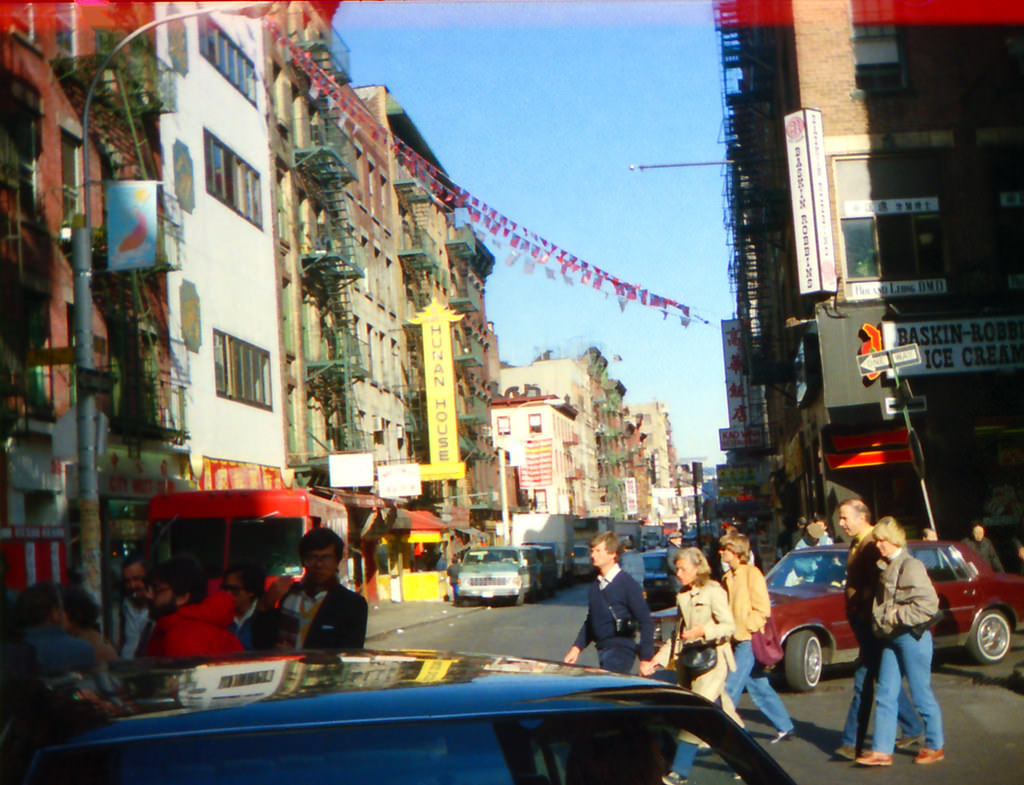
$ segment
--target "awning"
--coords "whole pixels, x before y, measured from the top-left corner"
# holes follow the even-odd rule
[[[398,509],[392,529],[396,531],[434,531],[438,532],[452,530],[453,526],[445,522],[429,511],[423,510],[408,510]]]
[[[311,517],[320,519],[320,525],[333,530],[346,540],[348,536],[348,513],[345,505],[310,493],[308,494]]]

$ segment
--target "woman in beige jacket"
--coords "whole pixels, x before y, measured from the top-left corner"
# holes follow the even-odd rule
[[[733,650],[736,666],[726,680],[725,691],[736,706],[745,688],[755,705],[775,727],[777,733],[770,743],[776,743],[788,737],[794,731],[794,725],[784,705],[770,683],[763,665],[755,660],[751,642],[753,632],[762,630],[771,612],[770,600],[764,576],[756,565],[750,564],[750,547],[748,538],[740,532],[730,531],[719,539],[719,556],[724,567],[728,568],[723,578],[736,626],[733,636]]]
[[[693,546],[678,551],[675,557],[675,573],[683,588],[677,596],[677,612],[676,631],[672,641],[662,646],[653,659],[652,666],[668,667],[671,659],[675,660],[678,684],[718,704],[739,724],[743,724],[724,688],[728,674],[735,666],[729,641],[735,630],[735,625],[725,590],[711,578],[710,566],[702,552]],[[671,769],[663,779],[666,785],[679,785],[686,780],[695,757],[699,738],[683,731],[679,737],[676,752]],[[682,651],[686,646],[701,642],[716,643],[717,663],[709,670],[702,673],[693,673],[683,665]]]

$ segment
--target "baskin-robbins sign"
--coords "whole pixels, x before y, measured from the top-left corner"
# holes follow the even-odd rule
[[[914,344],[918,344],[922,363],[899,370],[901,376],[919,376],[954,373],[971,373],[1012,370],[1024,368],[1024,315],[913,322],[882,322],[885,348]]]
[[[451,324],[460,320],[462,316],[444,306],[435,297],[427,308],[410,318],[410,323],[421,325],[423,350],[423,368],[425,381],[427,410],[426,414],[431,463],[420,465],[420,478],[424,481],[447,479],[462,479],[465,475],[465,464],[460,460],[455,389],[455,374],[452,347]]]

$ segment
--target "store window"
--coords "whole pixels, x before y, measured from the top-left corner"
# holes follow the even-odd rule
[[[945,257],[940,209],[941,167],[936,160],[928,158],[857,158],[837,161],[836,167],[847,280],[901,280],[939,277],[945,275]]]

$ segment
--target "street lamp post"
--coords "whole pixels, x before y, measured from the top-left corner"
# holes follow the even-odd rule
[[[76,220],[72,235],[73,308],[76,370],[94,371],[93,350],[92,248],[91,203],[89,181],[89,115],[96,89],[112,58],[138,37],[163,24],[220,11],[243,12],[272,5],[268,2],[237,5],[229,4],[177,13],[146,23],[130,33],[113,47],[100,64],[89,85],[82,113],[83,163],[79,190],[82,195],[82,213]],[[83,576],[86,587],[103,605],[103,585],[101,573],[101,530],[99,508],[97,456],[97,417],[94,387],[80,383],[81,373],[76,394],[76,409],[79,512]]]

